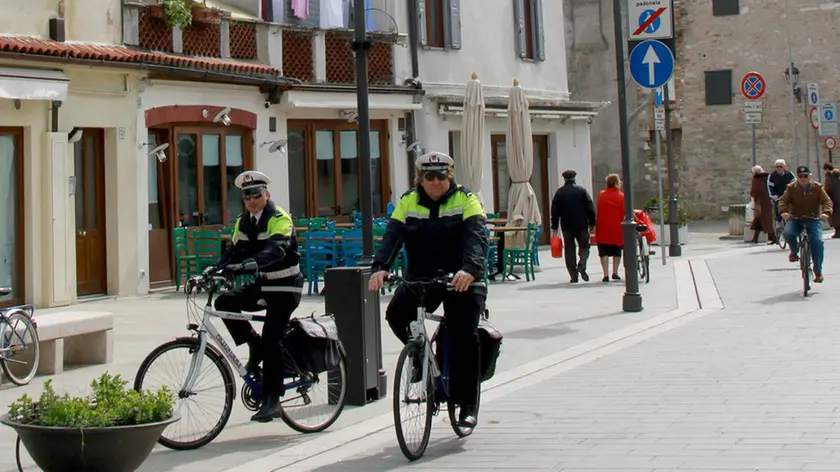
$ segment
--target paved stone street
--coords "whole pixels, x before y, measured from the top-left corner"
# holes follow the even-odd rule
[[[643,313],[627,314],[621,312],[622,283],[601,284],[599,264],[594,254],[588,261],[592,282],[570,286],[562,259],[552,260],[545,250],[541,255],[543,268],[535,282],[518,281],[492,284],[488,303],[492,321],[505,334],[505,342],[495,378],[487,385],[504,385],[515,381],[559,353],[565,355],[601,337],[656,318],[677,308],[677,293],[672,264],[662,267],[658,253],[653,263],[651,284],[642,286],[645,308]],[[175,452],[158,446],[140,471],[221,471],[278,452],[294,458],[312,441],[315,448],[324,441],[350,441],[359,424],[370,424],[388,417],[391,411],[390,384],[388,397],[363,407],[347,407],[337,422],[325,433],[314,435],[300,435],[279,421],[266,425],[253,424],[247,420],[250,415],[237,398],[231,419],[222,434],[212,443],[197,451]],[[86,303],[58,310],[111,312],[115,314],[115,355],[113,364],[72,368],[57,376],[36,378],[31,385],[21,388],[6,384],[0,387],[0,404],[7,405],[24,393],[37,395],[44,381],[51,377],[57,390],[76,394],[85,392],[91,379],[106,370],[132,380],[141,361],[152,348],[186,332],[185,299],[182,293],[156,293],[145,298],[110,300]],[[730,249],[743,250],[743,245],[733,241],[719,241],[717,235],[724,233],[720,225],[698,226],[689,245],[683,247],[686,254],[701,254]],[[0,472],[14,471],[14,432],[3,427],[0,431]],[[382,333],[385,369],[392,373],[400,347],[386,324]],[[298,311],[299,315],[323,311],[323,298],[307,297]],[[36,470],[27,456],[23,458],[28,470]],[[382,301],[384,307],[390,299],[387,295]],[[246,350],[237,350],[241,356],[246,355]]]
[[[799,273],[778,248],[761,246],[677,264],[677,281],[689,267],[697,284],[698,306],[649,319],[648,329],[628,327],[620,341],[603,340],[599,347],[502,385],[485,385],[479,429],[467,440],[457,440],[443,417],[437,417],[426,457],[410,466],[398,449],[392,428],[384,423],[380,431],[333,449],[302,448],[297,458],[287,459],[281,453],[235,470],[348,471],[496,469],[560,470],[668,471],[840,470],[840,344],[837,340],[836,289],[840,275],[840,242],[827,240],[826,282],[803,300]]]

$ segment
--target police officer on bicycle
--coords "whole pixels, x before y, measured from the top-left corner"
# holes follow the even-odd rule
[[[223,293],[215,300],[215,310],[233,312],[266,310],[266,319],[262,328],[262,335],[258,334],[247,320],[223,320],[237,346],[247,343],[249,347],[249,358],[246,369],[250,372],[257,372],[261,361],[263,362],[263,389],[260,409],[250,420],[261,422],[272,421],[283,393],[283,364],[281,343],[288,321],[301,300],[303,277],[299,267],[300,255],[291,216],[272,202],[267,187],[271,180],[265,174],[255,171],[245,171],[236,178],[235,185],[241,189],[247,211],[237,216],[232,237],[232,245],[222,256],[215,267],[209,268],[204,272],[221,271],[231,276],[252,272],[254,267],[259,268],[259,279],[252,284]]]
[[[404,194],[396,206],[373,264],[369,290],[376,291],[382,287],[387,273],[404,243],[407,256],[406,280],[418,280],[436,278],[441,271],[454,274],[451,292],[441,285],[430,289],[426,297],[427,309],[431,311],[443,303],[447,326],[452,337],[452,374],[450,378],[453,402],[460,406],[459,424],[464,427],[474,427],[477,422],[477,398],[479,386],[479,341],[477,329],[479,320],[484,311],[486,298],[486,287],[482,282],[485,270],[485,250],[487,243],[485,228],[485,214],[480,200],[468,190],[454,181],[454,160],[446,154],[431,152],[416,159],[415,188]],[[386,310],[386,318],[394,333],[405,344],[409,339],[408,325],[416,318],[419,295],[403,284],[397,288]]]

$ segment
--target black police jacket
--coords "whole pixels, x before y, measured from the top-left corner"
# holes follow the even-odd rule
[[[219,262],[220,267],[230,264],[239,263],[252,258],[260,268],[260,272],[265,275],[299,265],[300,257],[296,235],[292,219],[289,214],[269,201],[255,226],[251,222],[250,213],[243,213],[238,216],[234,228],[232,239],[233,244],[222,256]],[[270,285],[277,280],[262,280],[263,285]]]
[[[410,280],[436,277],[440,270],[451,274],[463,270],[478,279],[483,278],[485,270],[485,252],[487,241],[485,225],[486,217],[480,200],[467,189],[453,182],[447,194],[437,201],[431,200],[419,186],[403,195],[397,204],[387,228],[372,267],[372,271],[389,270],[404,243],[407,255],[406,277]]]

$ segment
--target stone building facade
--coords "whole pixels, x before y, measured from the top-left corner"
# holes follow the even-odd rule
[[[763,123],[756,128],[757,163],[768,170],[776,158],[785,158],[790,166],[808,163],[816,174],[814,133],[809,124],[804,92],[795,103],[797,147],[793,149],[790,96],[792,88],[786,84],[784,72],[788,65],[788,51],[785,3],[756,0],[678,0],[675,5],[677,43],[676,94],[672,122],[678,193],[693,218],[722,218],[728,205],[746,202],[752,158],[751,127],[744,122],[741,79],[747,72],[756,71],[764,75],[768,90],[763,98]],[[611,0],[573,0],[566,3],[566,17],[570,91],[574,100],[611,100],[613,105],[601,113],[605,118],[592,124],[593,177],[597,189],[606,173],[620,171],[617,99],[614,64],[612,5]],[[790,1],[792,51],[795,65],[800,71],[799,84],[803,90],[807,82],[819,83],[821,100],[837,99],[837,85],[832,75],[840,55],[840,46],[830,33],[836,25],[840,4],[823,0]],[[652,110],[650,105],[631,125],[631,151],[637,208],[656,193],[656,174]],[[650,93],[629,82],[628,109],[632,112]],[[818,147],[820,164],[826,162],[828,154],[820,138]]]

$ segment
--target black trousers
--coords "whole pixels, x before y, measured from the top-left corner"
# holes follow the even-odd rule
[[[451,336],[450,377],[451,398],[457,405],[476,405],[479,386],[479,352],[478,321],[484,310],[487,292],[485,287],[472,287],[466,292],[447,291],[444,286],[434,286],[426,296],[426,309],[431,312],[443,303],[447,327]],[[417,308],[420,303],[419,293],[405,285],[401,285],[396,290],[386,310],[386,318],[394,334],[405,344],[409,338],[409,324],[417,318]]]
[[[247,343],[259,343],[263,366],[263,393],[269,395],[284,395],[284,378],[282,341],[287,324],[293,312],[300,304],[301,292],[266,292],[261,284],[252,284],[222,294],[215,300],[215,309],[220,311],[237,312],[266,310],[266,319],[262,327],[262,336],[258,335],[249,321],[243,320],[223,320],[234,341],[237,346]],[[283,281],[285,286],[302,288],[304,279],[301,274]]]
[[[562,232],[565,245],[564,250],[565,263],[570,276],[574,278],[578,277],[577,266],[585,266],[589,256],[590,250],[590,234],[588,229],[580,230],[564,230]],[[577,248],[579,248],[579,263],[578,260]]]

